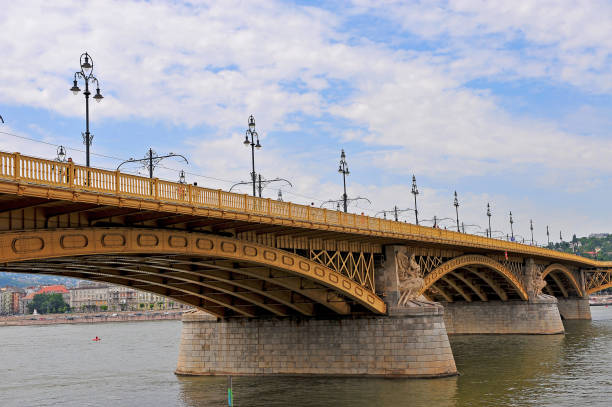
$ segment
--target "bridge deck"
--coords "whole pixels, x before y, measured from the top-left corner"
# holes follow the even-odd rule
[[[434,228],[278,201],[138,176],[31,157],[18,154],[0,153],[0,203],[0,213],[5,215],[0,222],[0,229],[8,230],[62,226],[60,217],[67,217],[68,227],[72,221],[80,226],[101,224],[146,225],[153,221],[156,227],[165,227],[230,233],[235,236],[248,238],[249,233],[257,235],[259,239],[272,238],[275,245],[286,239],[286,247],[295,249],[308,248],[302,242],[319,238],[323,248],[327,241],[334,240],[347,251],[351,245],[367,246],[370,252],[380,252],[381,245],[398,243],[403,244],[417,243],[423,247],[469,249],[473,252],[501,254],[505,251],[514,254],[566,262],[584,268],[612,267],[612,262],[603,262],[533,246]],[[35,219],[19,219],[11,214],[17,209],[42,208],[42,215],[36,218],[38,211],[31,212]],[[79,213],[76,220],[69,215]]]

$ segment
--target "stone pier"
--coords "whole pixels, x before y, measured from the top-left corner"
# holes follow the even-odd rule
[[[413,295],[408,302],[399,298],[408,298],[400,288],[403,276],[399,276],[396,261],[398,248],[388,247],[385,264],[377,273],[377,287],[387,304],[387,315],[362,314],[342,316],[239,318],[219,320],[201,312],[188,313],[183,316],[183,328],[176,374],[188,375],[335,375],[397,377],[436,377],[456,375],[457,371],[444,324],[444,309],[440,304],[415,300]]]
[[[559,312],[562,318],[566,320],[591,320],[591,315],[589,302],[588,298],[582,298],[578,297],[574,298],[570,297],[571,298],[558,298],[558,304]]]
[[[557,299],[550,296],[539,296],[538,298],[528,301],[496,301],[463,303],[457,302],[444,304],[445,309],[444,318],[447,334],[564,334],[564,329],[557,305]]]
[[[200,312],[185,314],[178,362],[176,373],[186,375],[334,375],[401,377],[437,377],[457,374],[452,353],[444,326],[442,306],[433,305],[409,308],[390,316],[370,316],[339,318],[279,318],[218,320]]]

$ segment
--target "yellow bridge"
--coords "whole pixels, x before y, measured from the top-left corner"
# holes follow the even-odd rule
[[[261,316],[387,314],[386,285],[378,283],[377,270],[386,265],[386,248],[402,246],[418,267],[417,271],[422,281],[417,293],[430,301],[461,302],[529,300],[535,289],[530,285],[534,277],[545,282],[542,293],[561,298],[580,297],[612,286],[611,264],[537,247],[467,234],[244,195],[36,158],[18,154],[0,153],[0,244],[3,260],[0,271],[50,274],[120,284],[170,297],[219,317],[257,317]]]

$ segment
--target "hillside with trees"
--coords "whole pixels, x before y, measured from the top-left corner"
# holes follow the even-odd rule
[[[602,233],[597,234],[592,234],[587,237],[577,237],[574,235],[570,241],[551,244],[549,248],[569,253],[575,254],[589,258],[601,260],[612,260],[612,234]]]

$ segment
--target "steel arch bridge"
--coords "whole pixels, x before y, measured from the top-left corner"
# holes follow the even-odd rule
[[[60,275],[129,286],[167,296],[220,317],[257,317],[261,315],[382,314],[387,313],[384,289],[377,287],[378,269],[386,265],[385,247],[404,246],[418,266],[424,284],[418,293],[433,301],[455,302],[528,300],[534,295],[533,278],[544,280],[543,293],[561,298],[580,297],[612,286],[612,264],[523,244],[272,200],[75,165],[0,152],[0,271]]]

